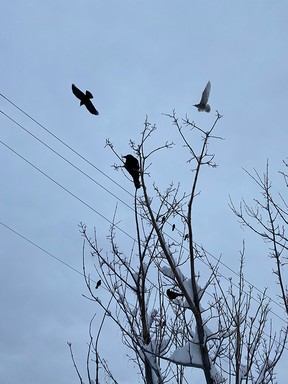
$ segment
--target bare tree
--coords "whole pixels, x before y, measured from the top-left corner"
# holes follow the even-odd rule
[[[269,318],[270,303],[265,293],[256,297],[253,288],[246,285],[244,277],[244,246],[241,252],[238,280],[224,279],[220,269],[220,260],[212,262],[202,246],[197,245],[194,238],[194,222],[193,209],[199,194],[198,184],[200,172],[204,167],[215,168],[214,154],[209,152],[210,141],[222,139],[213,134],[221,116],[218,112],[212,126],[206,131],[187,118],[179,120],[174,112],[168,117],[177,131],[187,153],[187,161],[190,165],[189,175],[191,186],[188,192],[180,194],[180,186],[171,183],[164,192],[154,183],[152,189],[148,186],[150,166],[156,153],[175,148],[171,141],[147,150],[147,143],[152,140],[156,127],[146,120],[139,145],[130,142],[131,149],[139,161],[140,180],[142,188],[135,190],[134,204],[135,240],[132,236],[130,251],[123,247],[116,210],[109,234],[110,252],[106,251],[99,245],[96,232],[91,236],[83,223],[79,227],[92,254],[95,267],[95,277],[85,270],[85,250],[83,250],[83,270],[90,298],[103,310],[103,319],[96,340],[100,340],[103,321],[109,318],[121,330],[123,343],[130,349],[130,357],[138,368],[144,383],[151,384],[171,382],[184,383],[191,382],[195,370],[203,372],[203,381],[208,384],[233,383],[274,383],[274,369],[283,352],[287,336],[287,328],[275,331]],[[109,374],[110,383],[116,381],[100,356],[98,343],[95,343],[90,330],[90,341],[87,361],[88,381],[100,383],[99,368]],[[100,299],[94,284],[96,277],[101,280],[101,288],[106,290],[105,299]],[[90,364],[94,361],[96,368],[95,375],[91,378]],[[111,142],[107,141],[108,145],[120,159]],[[83,377],[77,371],[81,384]],[[92,349],[95,359],[90,359]]]
[[[287,264],[288,238],[287,234],[288,220],[288,202],[284,194],[273,190],[272,181],[269,174],[269,164],[267,160],[265,173],[261,176],[254,168],[254,174],[247,173],[258,186],[260,190],[261,198],[254,198],[254,207],[250,206],[243,198],[238,210],[231,200],[231,207],[233,211],[237,216],[242,224],[250,229],[267,243],[269,247],[269,255],[275,261],[273,272],[276,276],[280,291],[279,295],[284,306],[287,315],[288,313],[288,293]],[[287,172],[279,171],[279,174],[282,179],[284,190],[287,191],[288,183],[288,176]],[[288,163],[284,161],[284,165],[287,169]]]

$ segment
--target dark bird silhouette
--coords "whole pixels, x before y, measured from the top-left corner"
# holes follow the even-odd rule
[[[96,284],[95,289],[98,289],[101,284],[101,280],[98,280]]]
[[[203,111],[210,112],[211,109],[209,103],[208,105],[208,100],[211,88],[211,84],[209,80],[202,94],[202,96],[201,100],[199,104],[197,104],[193,105],[197,108],[199,112]]]
[[[175,229],[175,224],[173,224],[172,227],[172,231],[176,230]]]
[[[92,93],[87,90],[86,89],[86,94],[85,94],[73,84],[72,85],[72,91],[75,96],[80,100],[80,106],[83,105],[85,105],[87,109],[90,113],[95,115],[99,115],[99,113],[94,106],[90,99],[94,98],[93,97]]]
[[[166,289],[168,290],[166,291],[167,295],[170,300],[174,300],[175,298],[184,296],[183,293],[179,293],[174,291],[170,289]]]
[[[141,186],[139,179],[140,175],[139,169],[139,163],[137,159],[133,156],[130,154],[127,155],[122,157],[126,159],[126,160],[124,164],[125,169],[126,169],[131,176],[132,176],[134,183],[136,189],[139,189]]]
[[[188,240],[189,238],[189,234],[187,234],[184,236],[184,240]]]

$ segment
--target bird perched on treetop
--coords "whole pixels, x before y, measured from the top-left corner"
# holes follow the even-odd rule
[[[127,155],[122,157],[126,159],[124,166],[125,168],[132,177],[134,182],[135,188],[138,189],[141,187],[139,179],[140,175],[139,169],[139,163],[137,159],[133,156],[130,154]]]
[[[202,94],[202,96],[201,100],[199,104],[195,104],[194,106],[201,112],[202,111],[210,112],[211,109],[209,103],[208,105],[208,100],[211,88],[211,84],[209,80]]]
[[[179,293],[174,291],[170,289],[166,289],[168,290],[166,292],[169,299],[172,300],[178,297],[183,296],[184,296],[183,293]]]
[[[87,109],[90,113],[95,115],[99,115],[99,113],[96,109],[92,103],[90,99],[94,98],[93,97],[92,93],[87,90],[86,89],[86,94],[85,94],[73,84],[72,85],[72,91],[75,96],[80,100],[80,106],[83,105],[85,105]]]

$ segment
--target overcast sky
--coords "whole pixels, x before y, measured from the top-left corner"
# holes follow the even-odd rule
[[[274,298],[272,264],[267,255],[267,248],[239,225],[228,206],[230,194],[236,204],[243,197],[251,200],[259,191],[242,169],[264,171],[268,157],[275,186],[281,185],[277,172],[287,155],[287,108],[288,62],[287,58],[288,4],[286,0],[276,1],[198,1],[186,0],[132,1],[67,0],[46,2],[35,0],[10,0],[1,5],[0,20],[1,30],[0,93],[17,105],[127,190],[134,194],[133,184],[120,171],[116,172],[111,166],[119,161],[105,145],[106,138],[110,138],[120,156],[129,153],[129,138],[139,143],[145,117],[159,126],[152,145],[178,139],[174,128],[163,114],[175,111],[182,118],[186,113],[204,129],[209,128],[215,119],[215,109],[224,115],[214,132],[226,140],[212,142],[210,148],[219,167],[204,172],[200,180],[201,195],[195,212],[196,240],[215,256],[222,254],[222,261],[236,271],[242,239],[247,241],[246,267],[247,279],[262,290],[266,285]],[[81,296],[86,292],[83,279],[79,274],[22,238],[19,234],[81,272],[82,240],[78,230],[79,221],[85,222],[91,231],[96,226],[104,247],[109,224],[97,212],[111,221],[117,199],[68,164],[0,113],[1,134],[0,153],[1,190],[0,221],[16,231],[18,235],[0,224],[1,247],[0,292],[1,317],[0,328],[0,382],[7,384],[56,383],[69,384],[78,382],[70,360],[66,341],[71,341],[83,372],[89,321],[97,308]],[[132,206],[132,197],[50,135],[1,96],[0,109],[128,204]],[[162,189],[172,181],[181,183],[182,191],[188,188],[186,154],[180,144],[174,151],[156,155],[149,183],[156,182]],[[131,364],[121,357],[121,364],[114,363],[118,347],[107,342],[102,345],[104,357],[111,361],[119,383],[135,383],[136,372]],[[90,115],[71,92],[71,83],[93,93],[99,116]],[[212,85],[210,97],[211,114],[199,113],[192,105],[199,102],[203,89],[209,79]],[[118,201],[118,216],[121,228],[129,232],[133,226],[133,212]],[[80,201],[61,188],[6,147],[4,143],[82,200]],[[286,353],[279,366],[279,383],[284,383]],[[223,273],[229,278],[232,272],[223,269]],[[255,276],[260,264],[263,270]]]

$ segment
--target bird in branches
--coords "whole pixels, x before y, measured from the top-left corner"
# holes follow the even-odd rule
[[[170,289],[167,289],[166,294],[167,292],[167,295],[170,300],[174,300],[175,298],[184,296],[183,293],[176,292]]]
[[[94,98],[93,97],[92,93],[87,90],[86,89],[86,94],[85,94],[73,84],[72,85],[72,91],[75,96],[80,100],[80,106],[83,105],[85,105],[87,109],[90,113],[95,115],[99,115],[99,113],[94,106],[90,99]]]
[[[98,280],[96,284],[95,289],[98,289],[101,284],[101,280]]]
[[[140,175],[139,169],[139,163],[137,159],[133,156],[130,154],[127,155],[122,157],[126,159],[124,166],[125,168],[132,177],[134,182],[135,188],[138,189],[141,187],[139,179]]]
[[[209,103],[208,105],[208,100],[211,88],[211,84],[209,80],[202,94],[202,96],[201,100],[199,104],[195,104],[194,106],[199,109],[198,110],[200,113],[201,111],[210,112],[211,109]]]

